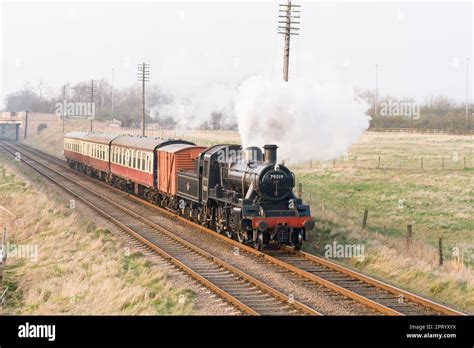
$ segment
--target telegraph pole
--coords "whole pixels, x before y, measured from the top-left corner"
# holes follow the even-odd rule
[[[300,5],[295,5],[291,3],[291,0],[288,0],[287,4],[280,4],[279,13],[279,20],[278,33],[284,35],[285,42],[284,49],[283,72],[283,80],[287,82],[289,74],[290,43],[291,35],[298,35],[299,28],[296,26],[301,23],[298,21],[293,21],[293,19],[300,20]]]
[[[143,63],[138,65],[138,81],[142,81],[142,135],[144,138],[145,134],[145,128],[146,130],[145,121],[145,82],[149,82],[150,70],[150,65],[145,63]]]
[[[94,93],[96,89],[96,82],[95,80],[91,80],[91,84],[90,88],[91,92],[91,106],[90,110],[96,109],[93,107],[94,103]],[[90,130],[92,133],[93,129],[93,116],[95,115],[90,115]]]

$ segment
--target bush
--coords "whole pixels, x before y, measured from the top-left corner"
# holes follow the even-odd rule
[[[47,124],[43,123],[40,123],[37,128],[37,133],[39,133],[44,129],[48,127]]]

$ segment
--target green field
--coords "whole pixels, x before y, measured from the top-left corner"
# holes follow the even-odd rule
[[[474,140],[470,137],[436,135],[390,134],[379,134],[367,133],[344,157],[324,163],[305,163],[294,167],[297,183],[302,183],[303,199],[311,205],[312,211],[317,220],[317,226],[305,248],[308,252],[324,255],[326,246],[335,241],[340,244],[364,244],[365,257],[362,261],[356,258],[339,258],[337,261],[424,295],[474,312],[474,276],[472,269],[474,262]],[[413,235],[411,245],[407,248],[407,225],[412,225]],[[366,230],[361,227],[365,208],[369,211]],[[443,265],[439,265],[439,237],[442,241]],[[424,157],[424,165],[421,169],[420,157]],[[453,153],[458,155],[453,161]]]
[[[306,251],[324,256],[326,246],[332,243],[364,245],[364,258],[339,258],[335,260],[401,287],[474,313],[474,274],[472,269],[474,254],[474,138],[464,136],[376,133],[366,132],[342,157],[323,162],[287,163],[291,170],[295,171],[297,182],[303,184],[303,200],[309,204],[317,221],[317,229],[311,233],[310,239],[305,245]],[[195,131],[156,131],[154,135],[187,139],[203,145],[218,143],[239,142],[237,131]],[[50,126],[39,134],[32,134],[26,143],[58,156],[62,155],[62,129],[59,124]],[[442,237],[444,265],[439,265],[438,241]],[[413,230],[413,240],[408,249],[406,238],[409,223]],[[361,226],[364,209],[368,209],[368,224],[364,231]],[[97,122],[97,128],[113,132],[104,125]]]

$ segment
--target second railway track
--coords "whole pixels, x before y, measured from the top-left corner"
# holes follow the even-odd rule
[[[64,168],[64,172],[80,174],[69,169],[65,162],[29,147],[2,143],[3,147],[10,153],[21,152],[25,163],[74,195],[79,197],[64,181],[72,182],[90,195],[99,197],[116,208],[109,212],[105,211],[99,212],[146,245],[186,271],[229,302],[249,314],[321,314],[313,305],[290,298],[283,290],[271,286],[233,265],[198,247],[191,242],[169,231],[152,221],[148,220],[135,211],[122,205],[111,199],[103,196],[80,183],[75,183],[59,170],[51,168],[47,163],[53,163]],[[379,313],[389,315],[463,315],[463,313],[434,302],[351,270],[327,260],[286,248],[277,248],[261,252],[220,235],[215,232],[173,214],[173,217],[229,244],[253,258],[255,262],[266,263],[295,275],[304,287],[316,284],[360,304],[368,310],[361,310],[361,314],[370,314]],[[166,215],[171,213],[129,194],[118,192],[140,201],[148,209],[157,209]],[[97,211],[97,199],[80,197],[83,201]],[[120,220],[123,214],[140,224]],[[118,191],[96,180],[103,188]],[[50,170],[49,175],[45,175],[44,170]]]

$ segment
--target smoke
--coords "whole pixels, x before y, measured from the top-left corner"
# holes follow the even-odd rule
[[[254,76],[244,81],[234,95],[234,112],[237,120],[243,147],[250,146],[262,146],[266,144],[277,144],[279,148],[279,160],[295,162],[311,160],[318,160],[325,161],[339,156],[346,152],[351,144],[356,141],[369,126],[369,116],[365,114],[369,106],[361,100],[356,99],[352,87],[335,83],[321,84],[311,81],[269,81],[260,76]]]
[[[164,117],[169,116],[173,117],[177,123],[176,129],[195,129],[200,127],[203,123],[211,121],[212,114],[221,114],[222,118],[221,122],[223,126],[229,125],[236,119],[232,117],[233,115],[233,107],[232,96],[235,91],[235,87],[229,84],[216,82],[202,85],[200,88],[187,90],[182,89],[178,92],[170,93],[173,99],[168,103],[159,106],[159,114]]]

